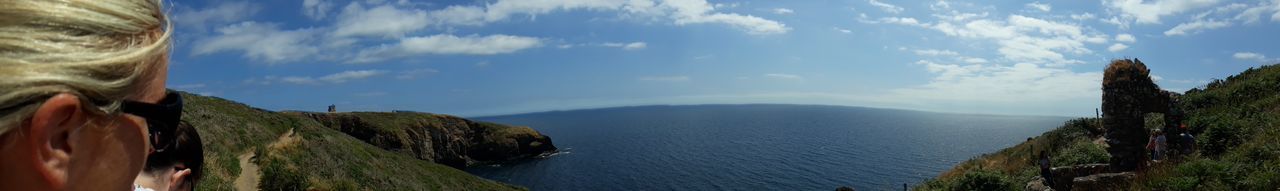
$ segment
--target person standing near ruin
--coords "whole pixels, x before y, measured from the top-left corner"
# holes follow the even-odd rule
[[[1040,174],[1044,179],[1046,186],[1053,187],[1053,181],[1052,177],[1050,160],[1048,155],[1046,151],[1041,151],[1040,156],[1038,161],[1040,169]]]
[[[1183,154],[1189,155],[1193,152],[1196,145],[1195,137],[1187,130],[1187,125],[1183,124],[1179,127],[1181,128],[1183,133],[1180,134],[1181,141],[1183,141],[1183,149],[1182,147]]]
[[[1156,160],[1158,157],[1156,152],[1155,151],[1157,133],[1153,130],[1151,134],[1150,134],[1148,143],[1145,148],[1149,154],[1148,153],[1149,160]]]
[[[1153,160],[1162,160],[1167,156],[1165,156],[1168,145],[1167,144],[1167,139],[1163,132],[1159,130],[1156,130],[1155,146],[1154,152],[1154,156]]]

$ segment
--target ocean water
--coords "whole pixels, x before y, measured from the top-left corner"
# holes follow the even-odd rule
[[[832,190],[843,185],[862,190],[901,190],[904,184],[915,185],[967,159],[1016,144],[1060,125],[1069,118],[954,114],[839,106],[781,105],[753,105],[646,106],[551,112],[478,118],[479,120],[532,127],[551,137],[561,152],[550,157],[505,164],[476,167],[466,170],[476,175],[537,190]]]

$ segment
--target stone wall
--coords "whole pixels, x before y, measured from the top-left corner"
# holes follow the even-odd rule
[[[1103,82],[1102,110],[1103,114],[1103,125],[1106,130],[1107,150],[1111,156],[1109,165],[1117,171],[1133,171],[1148,158],[1147,151],[1145,147],[1149,140],[1149,132],[1144,127],[1144,118],[1146,113],[1163,113],[1168,114],[1166,120],[1171,117],[1180,118],[1180,112],[1171,112],[1174,108],[1173,96],[1177,94],[1161,90],[1149,76],[1149,70],[1144,63],[1136,59],[1120,59],[1112,62],[1105,71]],[[1178,120],[1166,121],[1167,124],[1176,124]]]

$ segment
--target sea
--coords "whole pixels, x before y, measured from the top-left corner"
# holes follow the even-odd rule
[[[833,190],[842,186],[863,190],[902,190],[904,186],[917,185],[965,160],[1017,144],[1061,125],[1068,117],[982,115],[927,112],[905,110],[839,106],[768,104],[732,105],[639,106],[535,113],[475,118],[484,121],[531,127],[551,137],[560,152],[541,158],[468,168],[468,172],[485,178],[526,187],[532,190]]]

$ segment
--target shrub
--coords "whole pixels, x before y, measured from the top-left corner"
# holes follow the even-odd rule
[[[1018,188],[1014,182],[1009,178],[1002,174],[997,172],[982,170],[975,170],[967,172],[961,177],[953,183],[952,190],[1017,190]]]
[[[1240,187],[1240,175],[1246,170],[1244,166],[1228,162],[1205,159],[1192,159],[1175,167],[1174,176],[1165,177],[1153,182],[1150,186],[1159,190],[1238,190]]]
[[[1210,123],[1209,126],[1202,135],[1196,140],[1201,148],[1203,153],[1209,156],[1216,156],[1222,154],[1241,143],[1245,139],[1244,128],[1240,126],[1238,121],[1234,120],[1218,120],[1218,121]]]
[[[1052,161],[1055,166],[1062,166],[1097,163],[1104,163],[1108,161],[1110,156],[1104,148],[1100,145],[1085,141],[1076,141],[1074,144],[1052,156]]]
[[[1247,175],[1242,183],[1245,190],[1280,190],[1280,169],[1272,168],[1255,171]]]
[[[301,172],[289,168],[282,159],[267,159],[262,167],[261,174],[261,181],[259,187],[262,190],[305,190],[309,186],[307,181]],[[274,158],[272,157],[264,157],[267,158]]]

